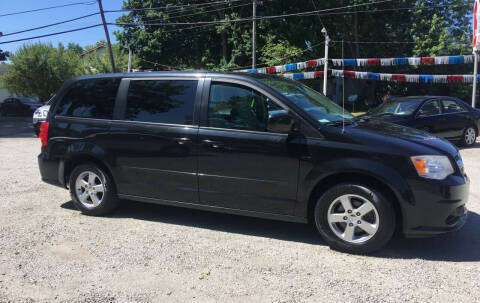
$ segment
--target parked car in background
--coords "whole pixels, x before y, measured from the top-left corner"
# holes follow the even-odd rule
[[[469,196],[469,180],[465,173],[461,156],[453,144],[420,131],[373,119],[358,119],[319,93],[298,82],[271,75],[257,74],[198,72],[156,72],[84,76],[67,81],[54,99],[46,121],[40,127],[41,151],[38,160],[42,181],[69,189],[74,205],[85,214],[99,216],[114,210],[123,199],[304,223],[312,222],[328,244],[335,249],[356,253],[367,253],[380,249],[390,240],[397,226],[408,236],[427,236],[457,230],[466,223],[467,211],[465,205]]]
[[[0,105],[0,114],[4,116],[31,116],[36,109],[43,105],[33,98],[23,97],[11,97],[4,100]]]
[[[362,117],[380,119],[384,121],[419,129],[435,135],[466,146],[473,146],[479,133],[480,110],[473,108],[458,98],[441,96],[412,96],[408,97],[398,97],[383,103],[370,111]]]
[[[38,137],[39,134],[40,128],[41,123],[45,122],[50,108],[51,103],[54,97],[54,95],[46,104],[38,108],[37,108],[33,114],[33,126],[35,133]]]

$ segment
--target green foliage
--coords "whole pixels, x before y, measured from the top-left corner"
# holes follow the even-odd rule
[[[82,47],[77,43],[75,43],[71,42],[67,44],[67,50],[70,50],[74,52],[79,55],[83,53],[84,51]]]
[[[2,51],[0,48],[0,61],[6,61],[10,54],[8,52]]]
[[[0,78],[2,85],[11,92],[25,96],[33,96],[37,97],[42,101],[48,100],[52,95],[56,93],[64,81],[75,76],[82,74],[82,65],[80,57],[74,51],[65,49],[61,44],[56,48],[49,44],[37,43],[29,45],[23,45],[15,54],[10,57],[11,64],[9,65],[8,72]]]
[[[321,31],[324,24],[332,40],[346,42],[332,42],[330,46],[330,57],[341,58],[343,52],[345,58],[384,57],[399,57],[421,55],[465,54],[470,52],[469,45],[471,38],[470,21],[471,17],[472,1],[464,0],[400,0],[365,6],[352,7],[321,16],[313,15],[280,19],[266,19],[257,21],[257,50],[258,64],[269,65],[322,57],[324,38]],[[223,70],[250,66],[252,49],[251,38],[251,22],[226,23],[213,25],[139,26],[123,26],[123,30],[114,32],[121,44],[130,44],[144,61],[139,62],[142,68],[158,68],[152,62],[187,69],[205,68]],[[135,23],[148,23],[193,22],[241,19],[251,17],[252,11],[251,5],[239,5],[239,3],[226,3],[209,7],[138,11],[133,11],[118,18],[116,22]],[[259,17],[348,6],[371,2],[371,0],[277,0],[273,2],[259,1],[257,12]],[[189,4],[192,0],[125,0],[123,8],[146,8]],[[370,44],[356,43],[367,41],[397,41],[403,43],[376,43]],[[305,40],[310,41],[313,46],[311,50],[306,49]]]
[[[85,73],[89,74],[104,73],[111,73],[112,69],[108,48],[102,46],[106,46],[106,44],[102,39],[93,46],[87,46],[85,49],[87,53],[83,57],[85,69]],[[128,50],[126,50],[119,44],[113,44],[112,46],[115,63],[117,72],[127,72],[128,68]],[[132,55],[132,69],[138,68],[138,59],[136,55]]]
[[[285,58],[289,58],[291,60],[296,60],[300,58],[303,51],[299,48],[291,45],[289,41],[285,40],[277,40],[277,37],[274,35],[269,35],[266,39],[265,44],[261,49],[261,55],[259,59],[263,62],[269,66],[277,65],[285,63]]]
[[[412,51],[414,56],[432,56],[462,54],[466,54],[471,52],[471,35],[470,20],[471,18],[470,11],[473,5],[469,1],[461,0],[439,0],[435,1],[427,1],[417,2],[413,11],[413,21],[410,31],[415,43]],[[428,6],[441,6],[434,9],[427,9]]]

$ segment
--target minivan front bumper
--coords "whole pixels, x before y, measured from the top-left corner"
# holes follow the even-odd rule
[[[452,175],[443,180],[417,180],[409,182],[410,183],[415,203],[404,208],[404,233],[406,237],[419,237],[430,236],[454,231],[459,229],[466,223],[468,212],[466,206],[469,196],[469,180],[467,176],[460,176]]]

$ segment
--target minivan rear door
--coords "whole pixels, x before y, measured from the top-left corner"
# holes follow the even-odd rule
[[[196,142],[198,133],[198,125],[195,114],[195,105],[204,80],[194,77],[188,78],[156,77],[154,78],[137,78],[123,79],[120,90],[123,91],[118,101],[120,103],[118,117],[112,122],[111,131],[111,140],[115,150],[114,154],[117,172],[117,190],[120,195],[129,198],[142,197],[157,200],[198,203],[197,158]]]
[[[219,79],[207,79],[204,92],[201,116],[201,126],[199,130],[199,150],[198,154],[200,203],[217,207],[287,215],[293,214],[296,200],[299,159],[290,143],[288,134],[274,133],[266,131],[266,124],[269,115],[276,111],[285,111],[273,98],[258,90],[254,85],[237,80]]]

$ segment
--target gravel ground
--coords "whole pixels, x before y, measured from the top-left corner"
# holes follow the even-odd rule
[[[250,302],[480,302],[480,144],[475,148],[461,150],[467,170],[471,177],[470,216],[467,224],[461,231],[435,238],[407,240],[397,236],[387,248],[373,256],[357,256],[339,253],[329,249],[310,226],[139,203],[125,202],[115,214],[105,218],[87,217],[75,210],[66,190],[41,183],[36,160],[40,147],[40,140],[31,137],[31,128],[17,123],[0,123],[0,130],[0,187],[0,302]]]

